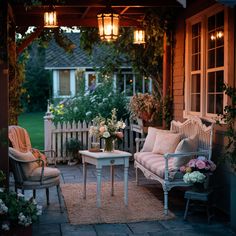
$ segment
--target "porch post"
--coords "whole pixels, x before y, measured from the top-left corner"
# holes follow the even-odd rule
[[[5,184],[8,189],[9,185],[9,171],[8,150],[8,121],[9,91],[8,85],[9,79],[9,74],[8,51],[8,34],[9,36],[8,27],[8,1],[0,1],[0,110],[0,164],[0,168],[6,175],[6,179]]]
[[[169,44],[168,46],[167,40],[167,36],[165,31],[163,39],[163,75],[163,101],[166,97],[166,96],[170,95],[170,84],[171,78],[170,80],[171,74],[171,48]],[[162,125],[164,129],[165,127],[166,129],[167,125],[164,118],[162,121]],[[164,113],[164,108],[163,111]]]

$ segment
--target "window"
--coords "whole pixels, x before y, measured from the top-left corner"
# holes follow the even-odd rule
[[[59,93],[57,93],[61,96],[70,96],[71,92],[70,91],[70,71],[68,70],[60,70],[59,73]]]
[[[119,92],[123,92],[124,91],[126,96],[132,96],[137,93],[150,93],[152,89],[152,84],[151,79],[147,78],[137,74],[127,73],[117,74],[116,85],[116,87]]]
[[[225,81],[226,64],[224,60],[226,53],[225,42],[227,35],[225,29],[225,12],[223,7],[215,7],[210,10],[204,12],[187,20],[186,39],[186,73],[185,96],[185,111],[186,115],[191,114],[202,116],[207,116],[212,117],[223,111],[223,95],[222,86]]]
[[[85,90],[87,90],[91,92],[94,91],[95,87],[96,89],[97,79],[96,74],[93,72],[85,72]]]

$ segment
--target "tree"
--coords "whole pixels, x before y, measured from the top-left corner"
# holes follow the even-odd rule
[[[29,58],[26,64],[25,72],[26,72],[25,76],[25,80],[22,86],[25,91],[21,97],[21,100],[24,110],[28,112],[41,111],[46,111],[47,101],[50,97],[51,85],[50,73],[44,69],[45,59],[45,48],[36,41],[28,48],[29,54]]]

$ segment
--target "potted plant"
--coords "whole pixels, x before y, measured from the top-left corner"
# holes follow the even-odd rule
[[[231,185],[230,183],[231,197],[230,211],[231,219],[231,224],[232,228],[236,229],[236,200],[235,202],[236,196],[236,118],[236,89],[230,86],[224,84],[223,89],[223,90],[230,100],[230,105],[226,105],[224,108],[224,113],[220,115],[220,119],[226,126],[226,130],[225,135],[227,138],[227,143],[224,149],[223,156],[223,160],[229,163],[231,167]]]
[[[82,145],[80,141],[79,140],[74,138],[70,138],[70,139],[66,141],[66,148],[67,152],[70,157],[70,160],[68,161],[68,165],[74,165],[78,163],[79,157],[79,153],[77,152],[82,149]]]
[[[130,101],[130,105],[131,117],[137,120],[139,124],[140,125],[145,126],[145,124],[150,123],[156,123],[161,122],[162,116],[162,106],[159,100],[152,95],[147,93],[143,94],[142,93],[138,93],[132,97]],[[139,122],[141,118],[142,122]]]
[[[24,236],[32,235],[32,231],[31,227],[32,223],[38,219],[38,216],[42,214],[42,207],[38,205],[34,198],[27,199],[23,194],[14,192],[7,189],[1,188],[0,191],[0,235],[17,235],[15,236],[26,235]],[[0,170],[0,185],[2,188],[5,177],[4,173]]]

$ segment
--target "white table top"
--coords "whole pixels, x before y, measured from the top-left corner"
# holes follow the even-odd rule
[[[129,157],[133,155],[131,153],[118,150],[114,150],[113,152],[91,152],[87,150],[83,150],[78,152],[80,153],[80,154],[91,157],[98,158],[109,158],[113,157],[111,158],[118,157]]]

